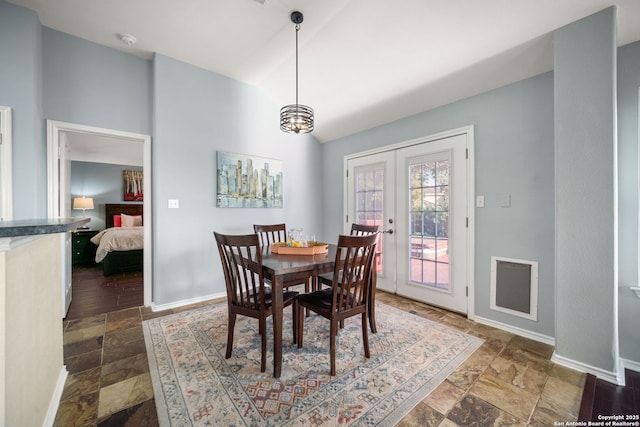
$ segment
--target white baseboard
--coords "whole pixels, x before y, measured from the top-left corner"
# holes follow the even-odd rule
[[[57,382],[52,396],[50,402],[43,424],[43,427],[51,427],[54,425],[55,419],[60,402],[63,392],[68,372],[65,365],[63,365],[60,370]]]
[[[524,329],[485,318],[476,315],[473,320],[479,323],[509,332],[513,333],[517,335],[553,346],[555,346],[555,338],[542,334],[541,334]]]
[[[623,372],[626,369],[628,369],[636,372],[640,372],[640,362],[632,361],[627,359],[621,358],[620,359],[620,365]]]
[[[550,360],[557,364],[582,372],[592,374],[598,378],[614,384],[624,386],[624,374],[609,371],[599,368],[558,355],[554,352]]]
[[[205,296],[184,300],[179,301],[167,304],[158,305],[152,304],[151,308],[153,312],[182,307],[188,305],[202,302],[210,300],[222,298],[226,298],[226,291],[221,293],[212,294]]]
[[[624,370],[629,369],[640,373],[640,363],[626,359],[620,358],[619,360],[620,372],[616,373],[598,368],[558,355],[554,352],[550,361],[580,372],[589,373],[600,379],[622,386],[625,386]],[[478,316],[474,316],[473,320],[480,323],[537,341],[554,346],[555,346],[555,338],[533,332],[489,319]]]

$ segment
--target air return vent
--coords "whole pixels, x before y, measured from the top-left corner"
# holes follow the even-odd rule
[[[497,257],[491,257],[491,309],[532,320],[537,322],[538,280],[538,262]]]

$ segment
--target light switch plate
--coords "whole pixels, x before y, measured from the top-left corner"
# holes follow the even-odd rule
[[[476,198],[476,207],[479,208],[483,208],[485,205],[485,199],[483,195],[478,195]]]
[[[176,209],[179,208],[179,200],[175,199],[169,199],[168,202],[168,208],[172,209]]]

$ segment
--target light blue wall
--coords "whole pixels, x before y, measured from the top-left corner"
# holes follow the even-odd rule
[[[153,63],[40,26],[35,12],[0,1],[0,81],[12,83],[0,85],[0,104],[14,108],[14,218],[46,217],[46,159],[44,119],[52,119],[153,135],[154,259],[154,303],[167,304],[222,291],[222,277],[213,245],[212,231],[248,232],[252,223],[284,222],[302,226],[326,241],[342,231],[342,171],[344,155],[383,146],[471,124],[476,126],[476,193],[486,195],[487,208],[476,210],[476,314],[545,335],[554,335],[554,222],[553,133],[554,129],[553,74],[549,73],[320,146],[311,136],[288,136],[277,130],[278,109],[253,88],[159,55]],[[625,286],[637,283],[638,135],[639,44],[620,48],[619,73],[620,282],[621,356],[639,362],[638,301]],[[285,167],[285,209],[215,209],[215,150],[224,150],[282,159]],[[535,323],[489,310],[489,259],[492,254],[540,261],[540,320]],[[512,196],[512,208],[497,208],[499,195],[507,193]],[[167,198],[180,199],[180,210],[167,210]],[[610,310],[608,304],[593,300],[592,312]],[[560,296],[571,306],[574,295]],[[574,335],[584,337],[582,327]]]
[[[628,287],[638,286],[638,264],[640,257],[638,252],[639,188],[639,138],[638,131],[640,75],[640,41],[618,49],[618,131],[619,205],[619,306],[620,354],[622,358],[634,361],[640,361],[640,300]]]
[[[616,25],[615,8],[608,9],[561,28],[554,33],[555,59],[555,146],[556,206],[556,355],[611,373],[617,371],[618,341],[616,302],[617,287],[616,228],[616,167],[616,104]]]
[[[42,63],[41,28],[37,15],[31,10],[9,4],[0,0],[0,83],[0,105],[11,107],[13,111],[13,220],[46,217],[47,207],[46,162],[46,152],[43,148],[44,144],[44,129],[42,120]]]
[[[43,45],[44,97],[44,119],[55,120],[79,124],[151,135],[152,99],[151,62],[132,55],[117,51],[43,26],[42,35]]]
[[[41,207],[23,214],[23,218],[46,217],[46,148],[43,127],[45,119],[49,119],[139,133],[152,134],[152,181],[154,263],[153,299],[156,304],[170,304],[224,292],[223,278],[211,232],[250,232],[253,223],[285,222],[290,226],[300,226],[316,235],[321,228],[322,182],[316,178],[320,175],[321,146],[312,135],[286,135],[279,130],[278,115],[280,106],[274,105],[254,88],[162,56],[153,63],[40,26],[35,13],[0,1],[3,31],[9,29],[0,39],[2,58],[28,57],[32,62],[9,68],[3,60],[0,69],[12,84],[1,88],[0,104],[14,107],[14,133],[16,137],[14,152],[14,193],[30,201],[40,193]],[[215,153],[218,149],[284,160],[284,209],[215,209]],[[167,211],[167,198],[180,199],[180,209]],[[44,81],[44,114],[40,112],[42,104],[42,81]],[[26,139],[21,130],[37,133]],[[17,203],[18,210],[28,203]],[[14,44],[13,33],[20,35]],[[154,84],[154,75],[162,81]]]
[[[478,316],[518,327],[548,336],[554,336],[554,227],[553,134],[553,73],[547,73],[502,88],[451,104],[326,144],[323,151],[323,177],[326,194],[323,214],[325,219],[324,236],[331,236],[343,230],[343,199],[330,194],[341,194],[343,183],[343,159],[346,155],[405,141],[469,125],[475,125],[475,180],[476,194],[485,196],[486,208],[475,208],[475,311]],[[539,262],[539,306],[537,323],[490,309],[490,256],[499,256]],[[511,208],[500,208],[500,197],[506,194],[511,195]]]
[[[86,210],[86,216],[92,220],[86,225],[95,230],[102,230],[105,226],[105,204],[118,203],[129,203],[123,201],[123,170],[130,170],[141,171],[143,167],[76,161],[71,161],[71,177],[70,192],[72,198],[85,196],[94,198],[94,210]],[[72,216],[81,216],[81,211],[73,211]]]
[[[321,229],[322,183],[318,178],[321,174],[321,146],[311,135],[288,135],[279,130],[279,106],[273,104],[253,87],[161,55],[156,55],[154,62],[154,102],[153,182],[153,291],[155,304],[161,305],[217,293],[225,292],[223,275],[212,231],[227,233],[252,233],[252,224],[285,222],[289,226],[300,226],[314,234]],[[216,208],[216,154],[218,150],[283,160],[284,174],[284,209],[232,209]],[[168,209],[168,199],[179,199],[179,209]]]

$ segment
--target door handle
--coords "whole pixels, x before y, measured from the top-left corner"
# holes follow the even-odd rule
[[[393,234],[394,232],[394,230],[392,229],[388,229],[390,230],[383,231],[383,233],[388,234]]]

